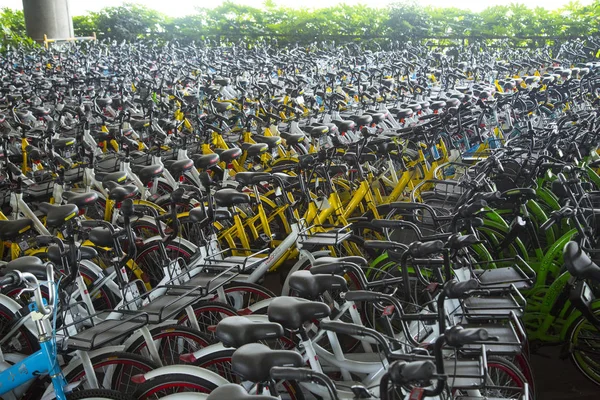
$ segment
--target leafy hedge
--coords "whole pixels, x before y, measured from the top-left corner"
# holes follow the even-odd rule
[[[466,38],[474,39],[489,38],[510,40],[513,45],[541,45],[552,39],[564,39],[597,35],[600,27],[600,0],[595,0],[591,5],[583,6],[575,1],[558,10],[534,9],[518,4],[490,7],[478,13],[454,8],[424,8],[410,2],[397,3],[387,8],[373,8],[363,5],[350,6],[342,5],[319,9],[295,9],[275,6],[272,0],[266,0],[264,8],[256,8],[229,1],[215,8],[198,8],[195,14],[178,18],[172,18],[138,4],[127,3],[118,7],[109,7],[73,19],[76,36],[89,36],[95,31],[99,38],[108,38],[120,41],[149,37],[164,40],[193,41],[210,39],[224,41],[276,39],[280,43],[307,43],[317,40],[333,40],[344,41],[374,39],[382,39],[396,41],[417,39],[443,41]],[[24,37],[23,12],[3,9],[1,22],[4,32],[13,37]]]

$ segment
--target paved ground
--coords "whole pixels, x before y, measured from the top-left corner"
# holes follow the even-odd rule
[[[537,355],[532,356],[532,363],[534,370],[536,382],[537,396],[537,400],[600,400],[600,386],[595,385],[590,382],[581,374],[570,360],[561,360],[559,357],[560,347],[547,347],[539,350]]]

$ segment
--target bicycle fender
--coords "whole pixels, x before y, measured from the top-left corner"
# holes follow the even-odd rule
[[[236,350],[234,349],[229,347],[225,347],[222,342],[217,342],[219,343],[212,344],[206,347],[200,349],[193,353],[192,353],[195,359],[198,360],[210,354],[229,350],[232,354]]]
[[[253,313],[257,311],[258,310],[266,308],[272,302],[273,298],[268,298],[252,304],[252,305],[246,308]],[[248,315],[249,316],[253,314]]]
[[[124,346],[124,351],[129,351],[129,349],[137,339],[143,336],[141,332],[142,331],[138,329],[129,336],[122,344],[123,348]],[[162,322],[158,324],[149,325],[148,328],[150,330],[154,328],[159,327],[178,324],[178,321],[173,319],[171,320],[167,320]]]
[[[189,375],[202,378],[218,386],[220,386],[231,383],[219,375],[209,370],[195,366],[178,364],[180,365],[174,365],[166,366],[150,371],[143,375],[145,381],[162,376],[166,376],[176,374]]]

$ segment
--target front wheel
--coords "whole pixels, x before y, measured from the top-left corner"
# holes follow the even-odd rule
[[[574,323],[567,336],[568,343],[570,348],[570,358],[578,369],[590,380],[600,386],[600,331],[590,323],[586,318],[582,316]],[[595,316],[600,319],[600,309],[594,311]]]

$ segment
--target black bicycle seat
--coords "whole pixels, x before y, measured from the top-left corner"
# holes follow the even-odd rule
[[[570,274],[577,278],[586,279],[591,279],[597,282],[600,282],[600,267],[594,263],[586,253],[582,251],[577,242],[571,241],[565,245],[563,252],[563,257],[566,267]]]
[[[272,322],[257,322],[245,317],[239,316],[232,316],[223,319],[218,324],[216,328],[215,337],[227,347],[231,347],[238,348],[246,344],[254,343],[260,340],[265,340],[277,338],[284,335],[284,330],[280,324]]]

